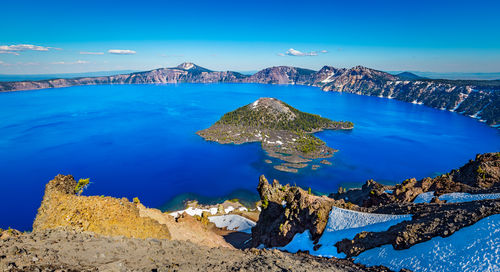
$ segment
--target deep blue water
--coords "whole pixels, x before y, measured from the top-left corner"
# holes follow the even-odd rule
[[[388,183],[395,183],[411,177],[421,178],[445,172],[462,165],[478,153],[500,151],[500,132],[470,118],[458,114],[382,98],[336,93],[325,93],[314,87],[247,84],[181,84],[177,85],[135,85],[89,86],[7,93],[0,93],[0,174],[2,207],[0,211],[0,228],[12,227],[24,230],[30,229],[43,195],[44,185],[58,173],[74,175],[76,179],[90,177],[92,184],[84,194],[108,195],[131,198],[138,196],[149,207],[160,207],[179,194],[199,195],[206,198],[223,196],[236,192],[256,192],[259,174],[326,193],[336,191],[339,186],[358,186],[369,178]],[[252,102],[260,97],[275,97],[303,111],[320,114],[334,120],[348,120],[356,123],[353,131],[327,131],[316,134],[330,146],[340,150],[332,159],[333,166],[324,166],[315,172],[311,170],[296,174],[279,172],[263,162],[265,157],[258,144],[222,145],[205,141],[194,132],[208,127],[227,112]]]

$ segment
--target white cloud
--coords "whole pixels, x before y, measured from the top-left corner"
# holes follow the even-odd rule
[[[27,50],[40,51],[48,51],[50,47],[39,46],[35,45],[24,44],[21,44],[17,45],[0,45],[0,50],[5,51],[23,51]],[[60,48],[58,48],[56,49],[60,50]]]
[[[80,54],[85,55],[102,55],[105,53],[101,52],[80,52]]]
[[[277,55],[282,56],[288,55],[289,56],[317,56],[318,54],[319,53],[316,51],[304,52],[291,48],[284,53],[280,53]],[[328,51],[326,50],[322,50],[318,52],[320,53],[327,53]]]
[[[60,65],[64,65],[81,64],[87,64],[90,62],[88,61],[82,60],[78,60],[74,62],[67,62],[61,61],[57,62],[53,62],[50,64]]]
[[[317,54],[318,53],[314,51],[308,52],[302,52],[298,50],[296,50],[292,48],[290,48],[290,49],[286,51],[286,55],[295,56],[316,56]]]
[[[108,50],[108,53],[113,54],[118,54],[125,55],[136,54],[136,51],[130,50],[110,49],[112,50]]]
[[[14,51],[10,51],[0,50],[0,54],[12,54],[17,56],[20,54]]]

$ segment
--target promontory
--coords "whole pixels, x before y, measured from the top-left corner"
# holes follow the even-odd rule
[[[269,156],[284,161],[281,165],[274,165],[277,170],[297,173],[298,169],[307,167],[312,160],[332,157],[335,150],[327,146],[323,141],[311,134],[323,130],[352,129],[354,125],[348,121],[335,121],[313,114],[302,112],[275,98],[261,98],[252,103],[225,114],[215,124],[208,128],[196,133],[208,141],[213,141],[223,144],[240,144],[252,142],[261,142],[263,148]],[[312,166],[316,169],[317,165]]]

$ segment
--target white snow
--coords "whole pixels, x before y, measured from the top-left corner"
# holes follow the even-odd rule
[[[483,219],[471,226],[463,228],[447,238],[436,237],[426,242],[415,245],[408,249],[402,250],[394,250],[392,245],[386,245],[366,251],[355,257],[355,262],[367,265],[384,265],[395,271],[405,268],[417,272],[446,271],[451,272],[496,271],[500,271],[500,215],[497,214]]]
[[[284,199],[281,204],[283,208],[285,208],[287,204],[287,203]]]
[[[238,215],[230,214],[231,215],[212,216],[207,218],[212,222],[215,223],[216,227],[220,228],[224,228],[225,227],[229,230],[236,230],[241,232],[250,233],[251,233],[251,228],[256,225],[256,223],[242,216]]]
[[[186,213],[191,216],[195,216],[196,215],[201,216],[203,212],[208,212],[212,215],[216,215],[218,211],[219,210],[215,207],[208,209],[203,209],[190,207],[186,209],[169,213],[171,216],[176,217],[182,213]],[[235,208],[231,206],[228,207],[223,210],[226,214],[234,210],[235,210]],[[239,210],[243,212],[244,207],[240,207]]]
[[[242,211],[247,211],[249,210],[245,207],[241,207],[237,210]]]
[[[414,200],[413,203],[430,203],[430,202],[434,196],[434,191],[430,191],[428,192],[422,193],[417,196]]]
[[[314,251],[310,233],[308,230],[300,234],[296,234],[290,243],[283,247],[279,248],[294,253],[300,250],[309,250],[310,254],[319,256],[345,258],[345,253],[337,253],[337,248],[333,245],[337,242],[345,238],[352,239],[358,233],[362,231],[385,231],[391,226],[396,224],[402,221],[411,219],[411,215],[398,215],[376,214],[359,212],[333,207],[328,220],[327,225],[318,243],[322,245],[317,251]]]
[[[283,143],[284,142],[277,140],[279,141],[276,141],[277,144],[282,145]]]
[[[252,107],[254,110],[257,106],[259,102],[259,100],[256,100],[256,101],[252,103]]]
[[[331,73],[328,77],[321,81],[323,83],[328,83],[333,81],[332,77],[334,76],[334,73]]]
[[[171,216],[176,217],[184,212],[191,216],[195,216],[196,215],[201,216],[203,212],[208,212],[213,215],[217,213],[217,208],[205,209],[203,209],[190,207],[184,210],[177,211],[170,213]]]
[[[440,200],[445,200],[449,203],[466,202],[478,200],[489,199],[495,199],[500,198],[500,194],[499,193],[493,194],[478,194],[458,193],[451,193],[447,194],[444,194],[439,197]]]
[[[445,200],[449,203],[467,202],[486,199],[495,199],[500,198],[500,193],[486,194],[480,194],[458,193],[450,193],[448,194],[444,194],[438,197],[441,200]],[[417,198],[412,202],[417,203],[429,203],[434,196],[434,191],[423,193],[417,196]]]
[[[184,69],[187,70],[188,70],[194,67],[194,64],[192,63],[185,63],[183,66]]]
[[[234,210],[235,210],[233,206],[228,206],[230,207],[225,208],[224,211],[226,214]]]

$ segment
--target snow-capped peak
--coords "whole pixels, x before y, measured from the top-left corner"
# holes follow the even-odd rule
[[[189,62],[186,62],[181,64],[178,67],[178,68],[186,70],[192,69],[192,68],[196,66],[194,64]]]

